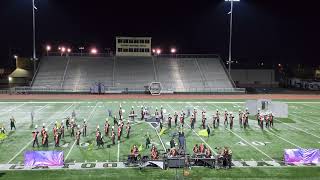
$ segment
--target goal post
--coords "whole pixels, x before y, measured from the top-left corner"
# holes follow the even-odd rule
[[[151,95],[160,95],[161,93],[161,88],[162,90],[161,85],[161,83],[159,82],[151,82],[149,86],[149,91]]]

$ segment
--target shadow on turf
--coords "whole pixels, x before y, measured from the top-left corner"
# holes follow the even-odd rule
[[[5,174],[6,173],[1,173],[0,171],[0,177],[4,176]]]

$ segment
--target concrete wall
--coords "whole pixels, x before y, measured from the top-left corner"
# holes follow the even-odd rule
[[[235,69],[231,70],[231,75],[233,80],[236,84],[237,86],[244,87],[270,87],[270,86],[274,87],[278,86],[278,82],[275,81],[275,74],[274,70],[270,69]]]

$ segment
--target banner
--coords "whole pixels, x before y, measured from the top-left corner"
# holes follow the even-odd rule
[[[63,151],[26,151],[24,155],[24,166],[28,167],[45,166],[63,166],[64,164],[64,155]]]
[[[318,149],[285,149],[284,156],[284,160],[285,164],[316,164],[320,163],[320,150]]]

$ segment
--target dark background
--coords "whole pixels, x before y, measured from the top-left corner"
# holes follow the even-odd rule
[[[231,4],[220,0],[195,0],[191,1],[179,0],[137,0],[133,1],[109,0],[36,0],[37,12],[37,54],[43,53],[44,46],[48,43],[52,45],[55,49],[62,44],[76,48],[80,46],[90,47],[95,46],[100,48],[100,52],[108,48],[114,49],[116,36],[124,35],[129,36],[152,36],[154,47],[161,47],[167,54],[171,46],[177,47],[179,53],[219,53],[226,59],[228,55],[229,16],[227,14]],[[319,66],[319,58],[319,14],[317,7],[317,1],[311,0],[307,1],[267,0],[243,0],[234,3],[233,59],[245,64],[256,64],[263,61],[265,65],[282,63],[291,64],[300,63],[306,65]],[[14,53],[26,57],[32,57],[32,0],[0,0],[0,66],[5,67],[12,66],[14,61],[12,57]]]

